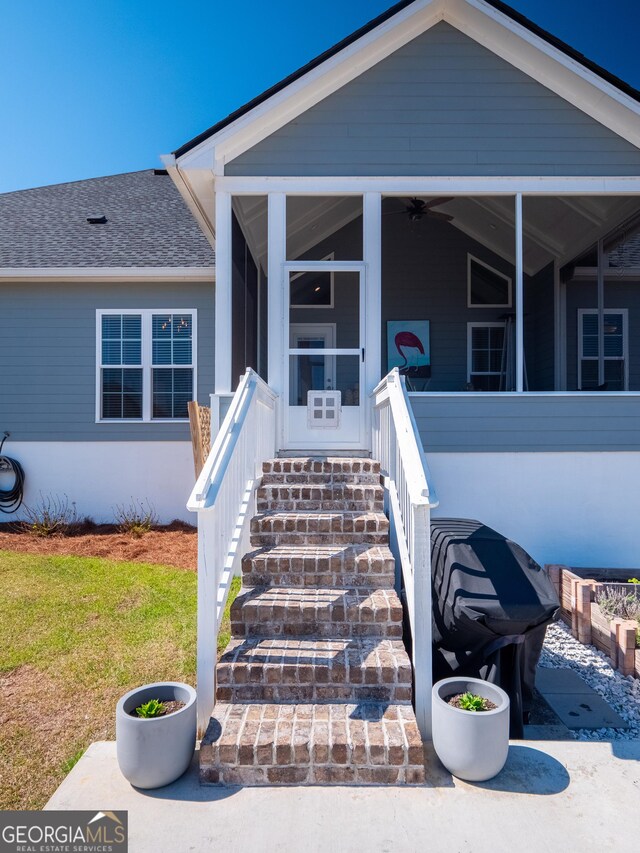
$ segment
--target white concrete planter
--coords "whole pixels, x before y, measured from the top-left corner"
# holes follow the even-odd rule
[[[485,781],[494,777],[502,770],[507,758],[509,743],[509,696],[497,686],[475,678],[452,677],[436,682],[432,692],[432,714],[433,746],[440,760],[453,776],[468,781]],[[492,701],[497,707],[491,711],[473,712],[460,709],[448,704],[445,699],[454,694],[470,692]]]
[[[172,682],[159,682],[137,688],[127,693],[119,700],[116,710],[116,742],[118,763],[125,778],[134,786],[146,789],[162,787],[178,779],[189,767],[195,747],[196,733],[196,691],[187,684]],[[185,706],[176,712],[162,717],[147,719],[131,716],[130,712],[151,699],[185,702]]]

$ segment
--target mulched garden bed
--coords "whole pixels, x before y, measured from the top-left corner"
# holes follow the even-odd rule
[[[168,525],[155,528],[140,536],[119,532],[114,525],[85,522],[74,526],[72,532],[64,535],[38,536],[33,534],[21,523],[0,523],[0,550],[47,555],[67,555],[87,557],[98,557],[112,560],[161,564],[189,570],[197,570],[197,530],[182,521],[175,521]]]

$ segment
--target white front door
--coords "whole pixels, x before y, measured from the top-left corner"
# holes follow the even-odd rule
[[[365,316],[365,285],[363,264],[316,261],[286,264],[284,280],[286,315],[285,330],[285,375],[284,438],[285,449],[319,452],[346,449],[364,449],[367,445],[365,438],[364,364]]]

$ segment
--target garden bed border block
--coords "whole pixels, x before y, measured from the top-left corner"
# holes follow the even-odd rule
[[[636,634],[637,626],[635,621],[616,618],[607,621],[596,602],[598,591],[607,585],[593,579],[581,577],[569,567],[563,565],[547,564],[544,568],[558,594],[561,606],[561,618],[570,627],[572,635],[580,642],[586,645],[594,645],[608,656],[614,668],[620,671],[623,676],[634,676],[640,678],[640,648],[636,648]]]

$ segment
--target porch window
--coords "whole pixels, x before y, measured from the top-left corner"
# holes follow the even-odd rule
[[[605,310],[604,317],[604,384],[600,390],[623,391],[628,389],[627,365],[628,337],[627,333],[628,309]],[[579,309],[578,314],[579,357],[578,362],[578,389],[583,390],[595,390],[599,388],[599,379],[598,360],[599,356],[598,323],[598,309]]]
[[[485,263],[468,254],[467,259],[468,285],[468,307],[490,308],[505,307],[511,307],[512,301],[512,279]]]
[[[491,323],[468,323],[468,376],[469,390],[480,391],[500,391],[504,374],[505,324],[501,322]]]
[[[97,312],[97,421],[121,421],[188,420],[187,403],[194,398],[195,376],[195,309],[183,311],[160,311],[145,309],[134,311],[105,310]]]

